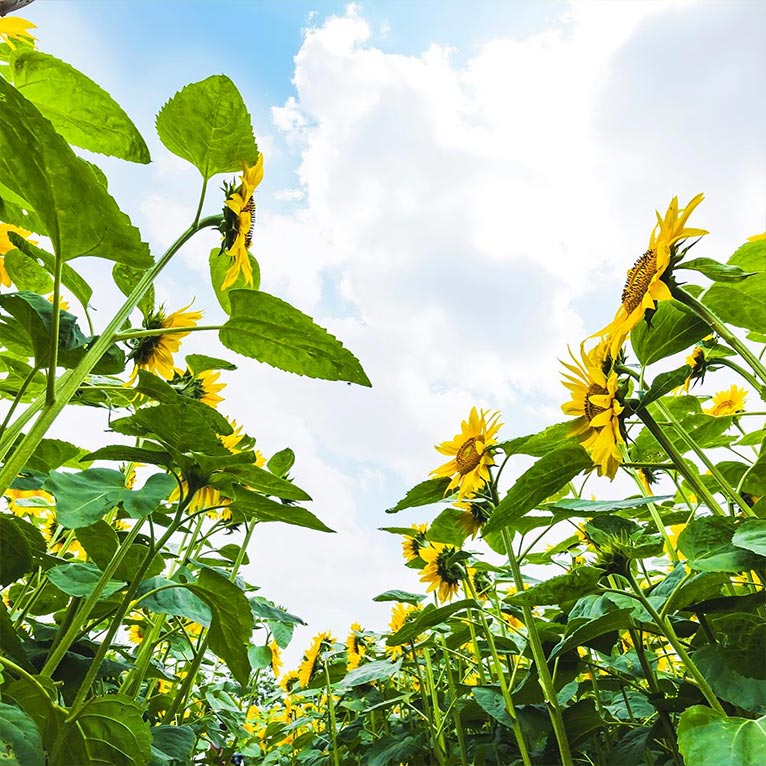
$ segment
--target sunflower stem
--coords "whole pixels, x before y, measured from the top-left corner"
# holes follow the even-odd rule
[[[54,275],[53,307],[52,311],[50,335],[50,346],[46,390],[46,404],[51,405],[55,402],[56,372],[58,361],[60,323],[60,292],[64,259],[60,252],[60,247],[57,247],[55,252]]]
[[[430,656],[427,647],[424,647],[423,652],[424,662],[428,691],[431,697],[431,704],[433,716],[433,722],[436,727],[434,733],[434,746],[435,754],[439,763],[443,765],[446,754],[446,748],[444,738],[442,722],[442,715],[438,700],[438,696],[435,684]]]
[[[690,308],[699,316],[743,358],[762,382],[757,388],[761,399],[766,400],[766,367],[753,353],[729,328],[714,312],[676,284],[670,288],[674,298]]]
[[[4,433],[17,407],[20,403],[21,399],[34,378],[40,370],[39,366],[35,365],[30,371],[22,383],[0,427],[0,438]]]
[[[201,331],[214,331],[222,329],[222,325],[194,325],[196,326],[173,327],[151,329],[132,331],[115,334],[113,337],[114,341],[122,341],[130,339],[136,339],[184,333],[188,334]]]
[[[13,449],[13,451],[0,470],[0,495],[4,493],[10,484],[27,462],[50,427],[113,342],[114,337],[156,278],[182,246],[201,229],[219,225],[221,215],[207,217],[189,227],[170,247],[151,269],[145,272],[128,298],[103,331],[95,340],[77,366],[60,377],[56,384],[52,401],[47,394],[39,396],[6,432],[0,440],[0,461]],[[14,444],[22,426],[16,427],[19,421],[26,422],[40,409],[40,415],[18,445]]]
[[[452,714],[455,727],[460,755],[460,762],[462,766],[469,766],[464,733],[459,711],[456,705],[452,709]],[[450,697],[453,701],[457,701],[458,697],[451,667],[450,658],[447,651],[446,642],[443,636],[439,635],[438,640],[442,649],[442,654],[446,671],[447,680]]]
[[[325,681],[325,686],[327,694],[329,716],[330,730],[332,745],[333,762],[335,766],[341,766],[340,757],[337,743],[336,722],[335,709],[332,692],[329,670],[327,662],[323,662]]]
[[[540,684],[543,690],[550,719],[553,727],[562,761],[562,766],[574,766],[562,714],[558,701],[540,637],[535,622],[531,607],[522,604],[522,610],[527,631],[527,637],[538,674]],[[503,528],[502,536],[506,552],[513,574],[517,592],[522,593],[525,589],[525,585],[518,560],[513,552],[512,543],[507,528]]]

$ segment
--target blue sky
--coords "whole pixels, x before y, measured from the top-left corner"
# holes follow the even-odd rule
[[[112,191],[158,253],[191,221],[197,197],[196,173],[171,157],[152,135],[155,111],[181,86],[222,71],[236,82],[249,106],[265,158],[253,250],[262,267],[262,288],[292,302],[344,340],[361,359],[373,383],[373,390],[309,381],[239,359],[240,373],[229,376],[223,411],[242,420],[267,455],[289,444],[297,452],[296,478],[315,498],[313,510],[339,533],[328,537],[265,525],[256,536],[251,577],[267,594],[310,621],[308,632],[329,628],[341,634],[354,619],[378,628],[388,621],[388,609],[369,599],[389,587],[418,588],[416,576],[402,566],[397,542],[375,528],[426,520],[430,512],[386,516],[383,511],[442,461],[432,444],[451,438],[473,405],[501,409],[507,438],[562,420],[558,357],[611,319],[627,268],[645,248],[656,208],[706,192],[694,223],[710,230],[697,254],[724,260],[748,236],[766,227],[765,62],[766,4],[747,2],[538,3],[534,2],[380,2],[351,7],[341,3],[37,0],[24,14],[38,24],[41,47],[82,68],[116,96],[147,136],[155,161],[145,168],[97,158],[110,175]],[[204,273],[214,236],[185,248],[158,284],[158,296],[174,309],[195,297],[211,322],[220,317]],[[103,439],[103,423],[81,414],[63,425],[96,444]],[[95,267],[104,315],[112,301],[107,272]],[[215,341],[194,337],[185,348],[216,353]],[[630,489],[596,482],[592,491],[614,495]],[[213,212],[220,179],[213,179],[207,202]]]

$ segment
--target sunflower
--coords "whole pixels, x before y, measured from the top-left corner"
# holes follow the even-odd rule
[[[452,477],[447,491],[458,488],[458,500],[473,496],[490,478],[489,466],[495,465],[492,452],[489,448],[497,443],[495,437],[501,426],[498,412],[489,413],[483,410],[479,413],[473,406],[467,421],[461,422],[461,432],[452,439],[436,446],[437,451],[444,455],[453,456],[451,460],[430,473],[432,477]]]
[[[135,362],[134,372],[129,382],[133,382],[137,376],[139,368],[154,372],[167,380],[172,379],[177,370],[174,364],[173,355],[179,350],[182,338],[188,335],[190,331],[154,335],[137,339],[128,358]],[[202,319],[202,312],[187,312],[189,305],[171,314],[166,316],[164,306],[144,320],[144,328],[148,330],[170,329],[182,327],[193,327]]]
[[[712,406],[704,410],[707,414],[715,416],[722,416],[733,415],[743,411],[747,391],[734,384],[730,389],[718,392],[714,396],[712,400]]]
[[[419,607],[413,605],[401,603],[396,603],[392,609],[389,630],[392,635],[402,628],[404,624],[414,618],[419,611]],[[386,652],[392,659],[395,659],[403,653],[403,645],[389,646],[384,647]]]
[[[4,256],[11,250],[16,248],[9,238],[9,232],[14,232],[27,239],[32,244],[37,244],[37,241],[28,239],[32,232],[17,226],[10,224],[0,223],[0,284],[10,288],[12,281],[5,267]],[[12,19],[0,19],[0,37],[3,37],[2,28],[3,24]]]
[[[199,401],[215,409],[223,399],[218,393],[226,387],[226,383],[219,383],[220,371],[208,370],[196,373],[187,368],[182,374],[175,370],[170,385],[183,395]]]
[[[651,485],[656,484],[658,480],[651,468],[643,467],[639,467],[636,472],[637,476],[642,487],[645,492],[647,497],[652,497],[654,494]]]
[[[311,645],[304,655],[304,658],[299,667],[298,674],[298,680],[302,688],[307,687],[314,672],[318,656],[325,644],[330,644],[334,643],[334,639],[329,632],[320,632],[313,640]]]
[[[455,596],[464,578],[471,573],[462,562],[466,555],[456,547],[440,543],[433,542],[421,549],[420,556],[426,563],[419,580],[430,584],[426,592],[436,591],[437,599],[441,602],[447,602]]]
[[[299,670],[292,670],[286,672],[279,681],[279,686],[286,694],[290,693],[299,681]]]
[[[570,351],[573,363],[562,362],[566,370],[563,376],[563,383],[571,392],[572,400],[561,406],[565,414],[578,417],[569,433],[577,436],[597,467],[599,475],[605,475],[613,479],[622,460],[620,445],[625,444],[621,431],[620,416],[624,409],[617,397],[618,377],[612,366],[609,348],[610,338],[604,338],[588,353],[581,345],[581,359],[577,360]]]
[[[347,670],[349,671],[359,666],[362,657],[364,653],[364,647],[359,640],[359,634],[364,630],[359,622],[355,622],[350,627],[350,631],[346,642],[347,654]]]
[[[678,197],[672,198],[664,218],[656,211],[657,223],[650,236],[649,247],[628,272],[621,298],[621,303],[613,321],[593,335],[609,335],[612,339],[612,355],[616,356],[617,351],[633,328],[639,323],[648,309],[654,309],[658,301],[671,299],[670,289],[663,278],[671,264],[677,244],[690,237],[698,237],[707,234],[707,230],[685,227],[687,220],[703,198],[703,194],[698,194],[679,212]]]
[[[135,612],[130,615],[130,619],[134,622],[128,626],[128,637],[131,642],[135,644],[140,644],[144,637],[144,631],[145,625],[143,615],[139,612]]]
[[[54,508],[55,508],[55,501],[52,495],[41,489],[26,490],[8,489],[5,493],[5,497],[10,511],[17,516],[29,515],[34,516],[40,516]]]
[[[225,290],[235,283],[241,274],[246,284],[252,287],[253,275],[248,250],[252,243],[255,205],[253,194],[255,189],[263,178],[263,154],[259,153],[258,159],[253,167],[242,162],[243,171],[239,187],[228,186],[225,190],[227,194],[222,225],[223,241],[221,252],[229,255],[231,263],[220,289]]]
[[[418,558],[421,547],[426,544],[426,540],[425,535],[428,529],[428,524],[411,524],[412,530],[416,530],[417,534],[411,536],[407,536],[402,542],[403,555],[408,563]]]
[[[483,501],[478,502],[458,502],[454,504],[462,513],[457,519],[457,523],[466,534],[470,535],[474,539],[482,527],[489,520],[492,510],[491,505]]]
[[[59,298],[59,309],[62,311],[69,311],[70,305],[68,301],[60,295]],[[52,293],[45,298],[52,304],[54,303],[54,293]]]
[[[281,649],[276,641],[272,640],[268,645],[271,652],[271,667],[274,677],[278,678],[281,669],[283,665],[281,657]]]
[[[689,393],[689,389],[692,382],[704,378],[706,361],[703,346],[695,346],[691,354],[686,357],[685,363],[690,369],[690,373],[682,385],[677,388],[674,392],[680,395]]]
[[[10,16],[6,18],[0,18],[0,40],[4,41],[12,50],[16,48],[14,41],[30,45],[34,47],[35,38],[28,30],[36,28],[35,24],[22,18],[14,16]]]

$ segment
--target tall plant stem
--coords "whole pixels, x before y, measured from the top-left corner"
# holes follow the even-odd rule
[[[60,300],[63,265],[64,259],[60,252],[60,247],[57,247],[55,252],[53,304],[50,335],[51,342],[49,354],[46,388],[46,404],[51,405],[55,399],[56,370],[58,365],[59,338],[60,320]]]
[[[671,287],[671,292],[674,298],[690,308],[701,318],[745,360],[762,383],[759,389],[759,395],[766,401],[766,367],[753,353],[729,328],[714,312],[680,287],[676,285]]]
[[[747,516],[754,516],[752,510],[738,493],[734,491],[722,475],[716,466],[686,431],[681,424],[661,402],[657,400],[656,405],[660,413],[665,417],[687,446],[694,452],[716,480],[724,494],[739,507]]]
[[[334,766],[341,766],[340,756],[338,748],[336,727],[337,728],[334,702],[332,696],[332,687],[330,679],[329,668],[327,662],[323,662],[326,692],[327,694],[330,730]]]
[[[159,274],[183,245],[201,229],[217,225],[222,218],[217,215],[208,217],[189,227],[170,247],[154,266],[145,272],[131,294],[100,335],[95,340],[77,366],[63,375],[56,383],[52,398],[48,392],[29,407],[34,411],[41,410],[40,415],[18,445],[13,447],[18,431],[10,427],[0,440],[0,461],[14,448],[0,471],[0,495],[5,492],[18,473],[25,465],[52,424],[86,378],[113,342],[114,337]]]
[[[674,565],[679,564],[679,558],[675,548],[672,543],[655,503],[651,502],[647,504],[650,515],[654,523],[664,540],[666,549]],[[634,480],[638,488],[645,497],[650,497],[651,495],[647,494],[646,489],[641,481],[638,477],[637,472],[633,470],[629,472]]]
[[[531,607],[523,605],[522,610],[527,631],[527,637],[537,670],[540,683],[545,697],[549,715],[555,734],[563,766],[573,766],[572,756],[564,724],[562,712],[557,699],[552,679],[535,621]],[[522,593],[525,589],[525,585],[518,560],[514,553],[508,529],[504,528],[502,534],[505,549],[514,578],[517,592]]]
[[[439,635],[438,640],[441,646],[443,659],[447,677],[448,686],[450,697],[455,703],[453,707],[452,714],[455,727],[460,755],[460,760],[461,766],[469,766],[465,740],[465,736],[457,704],[458,697],[451,666],[450,659],[447,649],[446,642],[443,636]]]
[[[444,739],[442,720],[442,713],[439,704],[430,656],[426,646],[423,650],[424,663],[428,692],[431,695],[433,719],[436,729],[434,736],[435,741],[434,746],[436,756],[439,763],[443,764],[445,760],[446,750]]]
[[[40,366],[34,366],[25,378],[20,387],[0,427],[0,437],[4,434],[7,427],[26,390],[34,378],[40,370]]]

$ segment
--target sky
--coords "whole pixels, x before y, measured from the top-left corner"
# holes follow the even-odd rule
[[[297,658],[312,634],[328,628],[343,637],[352,621],[381,630],[391,609],[370,599],[388,588],[420,589],[415,573],[403,566],[398,539],[377,528],[424,521],[436,515],[432,508],[387,515],[384,511],[443,461],[432,446],[453,436],[473,405],[502,411],[505,439],[563,420],[559,357],[613,317],[627,269],[646,247],[656,208],[664,209],[675,194],[683,204],[701,190],[707,194],[693,221],[711,232],[695,249],[697,255],[724,260],[748,236],[766,228],[766,5],[755,0],[718,2],[506,2],[428,1],[363,3],[275,1],[38,0],[22,14],[36,23],[40,47],[82,69],[109,91],[131,115],[149,144],[154,162],[143,167],[94,156],[110,177],[110,190],[159,255],[192,220],[199,188],[196,170],[166,151],[154,135],[154,117],[165,101],[186,84],[222,72],[234,79],[248,105],[265,163],[265,178],[258,191],[253,253],[262,267],[262,289],[288,300],[338,336],[358,356],[374,386],[369,389],[296,377],[237,356],[220,409],[243,423],[267,455],[289,445],[296,451],[295,480],[315,498],[310,508],[337,532],[332,536],[279,525],[259,526],[246,573],[265,595],[307,620],[287,658]],[[173,310],[195,299],[210,324],[222,319],[207,279],[207,254],[217,241],[212,233],[188,244],[162,276],[156,293]],[[104,413],[73,409],[57,428],[86,447],[104,444]],[[94,306],[105,325],[115,294],[104,266],[88,265],[97,286]],[[184,343],[184,350],[233,356],[199,333]],[[220,177],[210,184],[206,213],[219,206]],[[594,480],[591,491],[614,495],[616,487]],[[509,465],[512,475],[526,467],[522,459]]]

